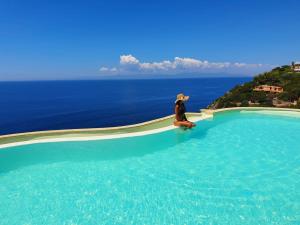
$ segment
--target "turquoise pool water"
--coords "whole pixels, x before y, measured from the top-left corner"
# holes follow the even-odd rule
[[[285,116],[255,113],[228,112],[217,114],[214,119],[198,122],[195,129],[186,131],[179,129],[146,136],[108,140],[79,142],[43,143],[9,148],[0,150],[0,225],[44,224],[183,224],[300,224],[300,118],[293,115]]]

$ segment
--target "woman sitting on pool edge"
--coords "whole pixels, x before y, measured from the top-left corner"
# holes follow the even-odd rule
[[[197,125],[187,120],[185,113],[186,111],[184,103],[186,101],[189,99],[189,96],[185,96],[185,95],[181,93],[177,95],[177,98],[175,102],[175,118],[174,125],[176,126],[180,126],[184,127],[191,128],[195,126]]]

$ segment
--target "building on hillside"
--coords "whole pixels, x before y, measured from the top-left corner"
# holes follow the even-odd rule
[[[283,88],[278,86],[261,85],[260,85],[258,86],[257,86],[252,90],[257,91],[261,91],[273,93],[281,93],[283,92]]]
[[[292,65],[293,70],[296,72],[300,72],[300,62],[293,62]]]

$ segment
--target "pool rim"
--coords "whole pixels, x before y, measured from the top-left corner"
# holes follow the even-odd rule
[[[4,135],[0,135],[0,149],[19,146],[26,145],[41,143],[59,142],[78,141],[84,141],[99,140],[120,138],[140,136],[163,132],[177,128],[173,124],[174,115],[170,115],[164,117],[140,123],[130,125],[110,127],[100,128],[87,128],[73,129],[51,130],[41,131],[27,132],[11,134]],[[191,118],[190,121],[196,122],[205,119],[211,118],[213,116],[204,113],[188,112],[187,116]],[[93,135],[85,136],[54,137],[47,137],[47,135],[51,135],[56,134],[61,135],[68,135],[68,133],[72,135],[83,135],[88,132],[102,132],[100,131],[111,132],[111,134],[101,134],[101,133]],[[170,119],[170,123],[166,126],[161,127],[154,129],[147,129],[147,126],[156,124]],[[23,141],[13,141],[13,139],[20,137],[25,137],[30,135],[30,139]],[[139,128],[143,131],[129,132],[123,132],[133,128]],[[2,139],[12,140],[12,141],[2,144],[1,141]],[[118,131],[123,131],[122,133],[112,133]],[[33,139],[39,136],[39,134],[41,139]]]
[[[87,128],[73,129],[51,130],[41,131],[27,132],[4,135],[0,135],[0,149],[19,146],[26,145],[41,143],[59,142],[80,141],[86,141],[99,140],[121,138],[141,136],[158,133],[178,128],[172,124],[154,129],[147,129],[147,126],[156,124],[165,120],[170,120],[171,122],[175,115],[170,115],[164,117],[140,123],[130,125],[120,126],[101,128]],[[186,113],[188,114],[186,115],[191,117],[191,121],[196,122],[201,120],[205,120],[211,118],[216,114],[233,111],[240,111],[244,110],[251,111],[267,110],[272,111],[278,111],[287,112],[285,111],[299,112],[300,114],[300,109],[288,108],[260,107],[231,107],[233,108],[211,109],[201,109],[199,113],[193,112]],[[65,134],[66,135],[70,134],[83,135],[83,133],[92,132],[102,132],[100,131],[111,132],[111,134],[97,134],[85,136],[79,136],[59,137]],[[141,131],[131,132],[126,132],[126,129],[130,129],[133,128],[141,128]],[[14,141],[15,138],[20,138],[29,136],[27,140],[23,141]],[[53,135],[58,133],[58,137],[47,137],[47,135]],[[7,142],[1,145],[1,141],[6,139]],[[123,133],[112,133],[116,131],[123,131]],[[39,139],[35,139],[35,135]],[[42,135],[39,137],[37,136]]]

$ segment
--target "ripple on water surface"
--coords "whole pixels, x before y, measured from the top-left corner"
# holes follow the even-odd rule
[[[142,137],[98,141],[37,144],[4,149],[0,150],[0,224],[164,224],[300,224],[300,218],[300,122],[299,118],[233,112],[220,114],[210,121],[200,121],[195,129],[184,131],[179,129]]]

